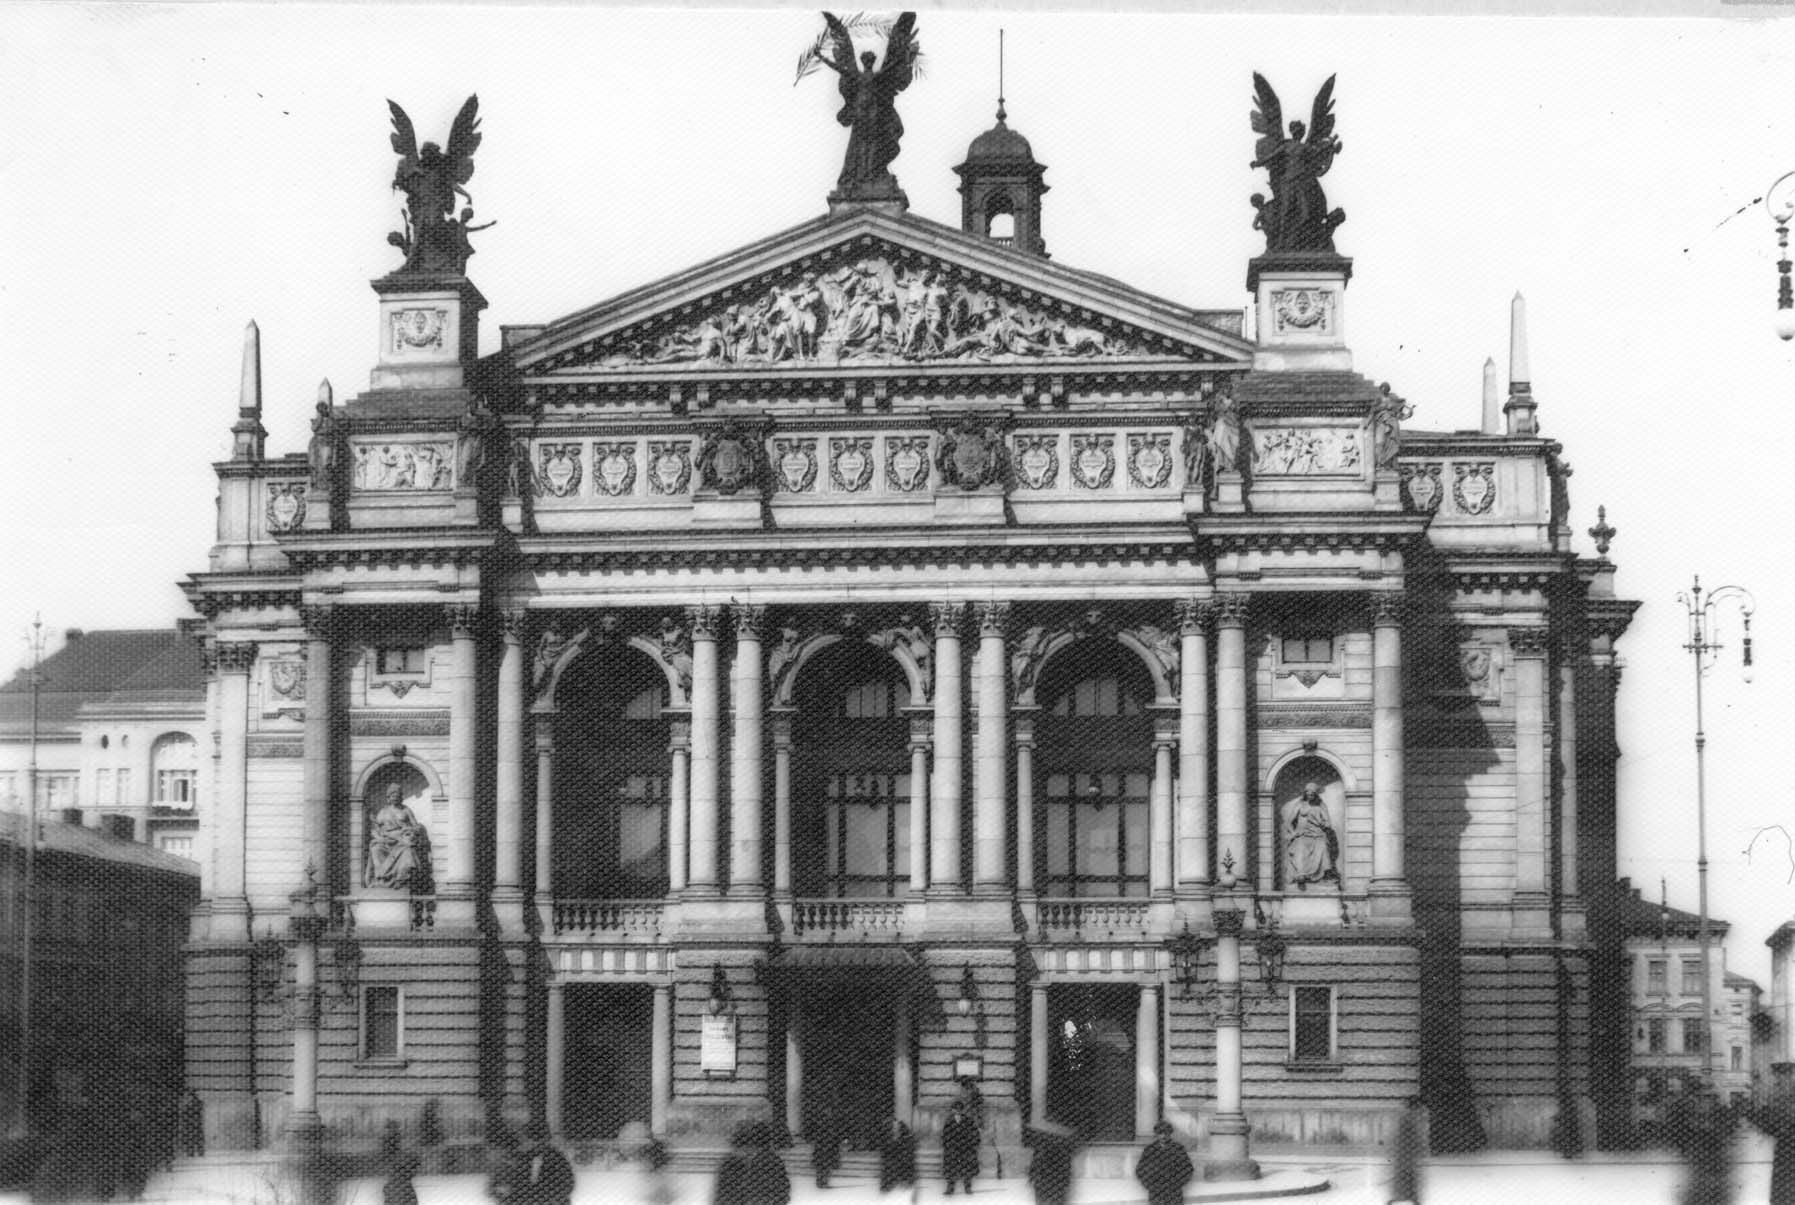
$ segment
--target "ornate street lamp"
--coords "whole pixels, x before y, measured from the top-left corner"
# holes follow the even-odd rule
[[[730,1009],[732,1002],[732,996],[728,979],[720,964],[714,964],[709,997],[707,1004],[709,1012],[714,1016],[720,1016]]]
[[[1791,281],[1791,262],[1788,250],[1788,237],[1791,220],[1795,218],[1795,171],[1781,176],[1765,194],[1765,206],[1775,224],[1778,238],[1779,257],[1777,266],[1779,275],[1778,310],[1775,326],[1777,334],[1785,341],[1795,338],[1795,290]]]
[[[1178,986],[1181,999],[1190,999],[1200,979],[1200,961],[1205,942],[1191,933],[1187,920],[1179,935],[1162,940],[1162,945],[1168,952],[1171,958],[1175,981]]]
[[[1748,589],[1734,585],[1724,585],[1704,593],[1697,575],[1688,593],[1679,592],[1678,599],[1685,606],[1688,620],[1688,641],[1683,647],[1694,655],[1695,683],[1698,848],[1697,853],[1699,914],[1698,939],[1701,981],[1702,1035],[1702,1063],[1705,1080],[1712,1072],[1713,1022],[1710,975],[1709,925],[1705,833],[1705,736],[1702,707],[1702,680],[1722,645],[1714,636],[1716,606],[1724,601],[1736,605],[1742,616],[1742,671],[1747,683],[1752,677],[1750,622],[1756,604]]]

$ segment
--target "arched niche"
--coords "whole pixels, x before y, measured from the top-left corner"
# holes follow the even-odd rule
[[[1315,831],[1312,822],[1292,827],[1307,785],[1314,782],[1334,836],[1328,854],[1334,873],[1331,878],[1313,878],[1301,886],[1301,890],[1338,890],[1351,872],[1348,851],[1348,797],[1353,788],[1345,767],[1330,754],[1307,749],[1286,755],[1272,766],[1266,778],[1276,836],[1274,842],[1275,880],[1279,888],[1287,892],[1299,888],[1293,877],[1290,844],[1293,836],[1312,837]],[[1313,877],[1322,846],[1305,843],[1296,859],[1306,873]]]
[[[389,753],[376,758],[364,766],[357,778],[345,819],[344,856],[340,859],[333,890],[339,893],[345,888],[360,887],[371,817],[379,807],[389,787],[398,784],[402,802],[409,808],[431,837],[440,839],[442,835],[435,822],[447,794],[439,776],[430,763],[411,757]]]

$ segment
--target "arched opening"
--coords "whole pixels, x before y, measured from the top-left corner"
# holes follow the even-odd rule
[[[1286,891],[1339,887],[1344,869],[1346,804],[1345,785],[1337,768],[1324,757],[1310,755],[1294,758],[1277,772],[1272,783],[1273,816],[1277,824],[1276,859],[1278,886]]]
[[[909,683],[900,666],[888,655],[860,641],[843,641],[817,654],[803,669],[793,697],[798,709],[793,728],[792,878],[795,894],[813,897],[893,897],[905,892],[910,874],[908,717]]]
[[[581,656],[567,671],[556,690],[558,712],[554,726],[555,768],[553,782],[552,886],[557,899],[659,899],[668,892],[667,836],[670,766],[667,680],[661,669],[647,655],[630,648],[605,648],[601,654]]]
[[[1036,693],[1043,705],[1038,723],[1035,797],[1039,799],[1037,865],[1044,867],[1043,894],[1052,897],[1134,897],[1149,893],[1149,799],[1153,767],[1152,720],[1145,707],[1154,696],[1151,680],[1136,656],[1112,639],[1086,639],[1049,662]]]

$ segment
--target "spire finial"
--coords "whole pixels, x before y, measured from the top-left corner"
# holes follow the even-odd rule
[[[1504,407],[1508,435],[1529,436],[1537,435],[1536,404],[1531,392],[1530,372],[1526,323],[1526,302],[1518,290],[1511,301],[1511,328],[1509,386],[1509,397]]]
[[[240,461],[260,461],[263,457],[266,432],[261,423],[262,401],[261,362],[259,344],[259,329],[252,319],[245,328],[241,371],[238,421],[233,425],[233,459]]]
[[[1004,31],[1000,26],[999,35],[999,80],[997,118],[998,122],[1003,123],[1006,119],[1006,114],[1004,100]]]

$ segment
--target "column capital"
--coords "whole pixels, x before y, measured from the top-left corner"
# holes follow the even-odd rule
[[[1035,719],[1040,707],[1034,706],[1026,706],[1013,709],[1011,713],[1014,744],[1019,748],[1026,747],[1033,747],[1035,740]]]
[[[768,715],[772,739],[776,748],[790,749],[792,743],[794,718],[796,713],[796,708],[769,708]]]
[[[932,713],[912,713],[909,718],[909,745],[912,750],[921,747],[926,749],[932,745],[934,725]]]
[[[444,604],[444,614],[451,631],[452,638],[458,640],[474,638],[482,610],[478,603],[462,602]]]
[[[690,627],[691,638],[696,639],[715,640],[718,634],[718,629],[721,622],[722,608],[716,604],[694,604],[685,607],[684,612]]]
[[[1406,593],[1400,590],[1370,592],[1367,601],[1372,627],[1400,627],[1403,622],[1406,603]]]
[[[258,645],[252,641],[221,641],[213,644],[218,670],[221,674],[248,675],[258,654]]]
[[[756,641],[760,640],[766,617],[766,607],[762,604],[733,603],[731,607],[735,617],[737,638]]]
[[[1551,642],[1550,631],[1544,626],[1529,626],[1525,627],[1512,627],[1507,631],[1510,645],[1518,657],[1542,658],[1547,655]]]
[[[690,716],[676,715],[668,718],[669,745],[670,752],[676,752],[688,749],[690,744],[692,727]]]
[[[499,609],[500,628],[502,637],[507,646],[521,644],[528,612],[521,606],[509,606]]]
[[[981,638],[993,636],[1002,638],[1006,633],[1011,615],[1011,604],[1006,601],[980,601],[976,606],[976,613]]]
[[[335,622],[337,609],[330,604],[302,604],[299,608],[299,614],[302,626],[309,640],[329,641],[334,634]]]
[[[931,602],[929,606],[932,631],[936,637],[946,636],[959,637],[966,612],[966,604],[962,602]]]
[[[1213,600],[1192,597],[1175,601],[1175,611],[1180,635],[1206,635],[1215,620],[1216,606]]]
[[[1231,591],[1216,594],[1214,600],[1215,616],[1218,627],[1244,628],[1246,622],[1251,595],[1242,591]]]

